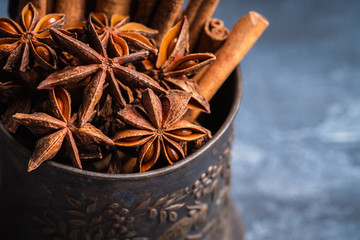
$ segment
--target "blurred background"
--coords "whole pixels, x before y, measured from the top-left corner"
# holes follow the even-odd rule
[[[244,89],[242,104],[236,119],[236,134],[233,150],[233,172],[232,195],[245,223],[248,240],[264,240],[268,239],[285,240],[360,240],[360,34],[360,1],[308,0],[221,0],[214,17],[223,19],[227,27],[231,28],[239,18],[251,10],[262,13],[271,24],[242,62]]]
[[[360,240],[360,31],[360,0],[337,1],[333,0],[221,0],[214,17],[222,19],[227,27],[231,28],[239,18],[251,10],[261,13],[269,20],[270,26],[241,63],[244,83],[244,93],[241,107],[236,119],[236,134],[233,150],[233,173],[232,192],[234,201],[244,221],[248,240],[264,240],[268,239],[285,240]],[[1,0],[0,16],[7,16],[7,0]]]

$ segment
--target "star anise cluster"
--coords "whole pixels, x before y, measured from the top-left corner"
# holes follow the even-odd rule
[[[210,138],[212,134],[200,125],[188,122],[182,118],[189,108],[196,108],[204,112],[210,113],[209,104],[199,92],[197,84],[192,78],[201,68],[215,60],[215,55],[208,53],[189,53],[189,28],[186,17],[169,30],[158,47],[153,39],[159,31],[131,21],[130,17],[114,14],[109,20],[104,13],[91,13],[86,22],[76,24],[78,29],[63,29],[67,17],[63,14],[50,14],[39,19],[37,9],[29,2],[22,11],[20,23],[8,18],[0,18],[0,105],[2,125],[34,150],[28,165],[28,171],[32,171],[48,160],[52,159],[80,168],[99,171],[119,173],[133,171],[145,171],[174,163],[184,158],[193,151],[194,142]]]

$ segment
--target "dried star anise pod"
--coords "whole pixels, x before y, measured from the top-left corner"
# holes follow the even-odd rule
[[[117,133],[114,138],[114,141],[117,146],[130,147],[139,147],[137,162],[137,166],[141,172],[148,170],[155,165],[161,154],[168,163],[172,164],[185,157],[185,154],[181,143],[196,140],[206,134],[206,129],[181,119],[187,110],[187,104],[192,94],[181,91],[172,90],[160,99],[150,88],[143,92],[142,99],[143,110],[137,108],[132,105],[128,105],[118,113],[122,121],[134,127],[129,129],[123,130]]]
[[[20,77],[13,74],[12,73],[2,72],[1,75],[2,80],[5,80],[5,82],[0,82],[0,102],[6,103],[3,110],[4,111],[1,117],[1,121],[4,126],[8,131],[15,134],[20,124],[14,121],[12,117],[15,113],[30,113],[33,103],[33,96],[36,95],[33,90],[32,86],[34,79],[30,77],[30,74],[28,75],[29,79],[21,79]]]
[[[102,103],[100,102],[97,106],[96,116],[95,117],[92,123],[108,136],[110,136],[114,133],[123,128],[125,124],[119,119],[115,117],[118,110],[117,106],[114,106],[111,96],[108,94],[106,94],[104,99]]]
[[[16,81],[10,80],[12,81],[0,82],[0,102],[7,102],[11,99],[13,99],[17,97],[22,93],[23,93],[24,89],[23,85]]]
[[[26,126],[30,131],[36,135],[46,135],[37,141],[36,146],[28,165],[28,171],[31,171],[35,169],[42,163],[53,158],[58,152],[65,141],[66,153],[70,158],[74,167],[82,168],[77,145],[114,145],[113,141],[92,125],[88,123],[79,128],[74,124],[75,117],[71,117],[71,100],[70,95],[64,88],[57,88],[50,91],[50,101],[52,113],[53,116],[45,113],[37,112],[30,114],[17,113],[13,117],[16,121]]]
[[[179,22],[167,32],[161,43],[159,53],[156,62],[155,67],[152,71],[155,79],[159,80],[164,87],[168,89],[178,89],[186,92],[190,92],[192,97],[189,103],[189,107],[198,109],[205,112],[210,113],[210,108],[208,102],[200,93],[197,83],[191,79],[191,78],[205,66],[211,63],[215,60],[215,56],[210,53],[200,53],[188,54],[189,50],[189,24],[185,16],[182,21]]]
[[[1,121],[4,126],[9,132],[16,133],[17,130],[20,125],[18,122],[14,121],[13,116],[14,114],[18,113],[22,113],[26,114],[30,112],[31,110],[31,106],[32,102],[30,94],[25,93],[15,100],[10,102],[9,103],[7,108],[5,112],[1,117]]]
[[[151,29],[141,24],[133,22],[129,22],[130,18],[129,16],[122,16],[118,14],[113,14],[109,22],[107,16],[103,13],[91,13],[90,16],[97,32],[99,36],[105,47],[109,49],[111,53],[115,56],[121,56],[128,53],[124,52],[124,47],[125,43],[129,46],[131,50],[138,50],[143,49],[149,51],[150,53],[157,54],[157,50],[155,46],[148,40],[155,36],[158,32],[157,30]]]
[[[39,84],[38,89],[51,89],[57,86],[61,86],[78,83],[90,76],[92,78],[84,90],[83,99],[83,103],[79,115],[79,122],[81,127],[93,117],[93,110],[100,99],[103,91],[105,81],[109,83],[110,92],[114,100],[121,106],[125,106],[127,103],[123,96],[122,91],[127,91],[122,87],[127,86],[140,89],[151,88],[158,93],[162,93],[166,92],[157,82],[150,77],[144,74],[138,72],[129,67],[123,65],[127,63],[144,60],[148,56],[148,52],[144,50],[131,54],[118,57],[109,58],[96,32],[90,16],[87,23],[87,32],[91,47],[84,43],[66,35],[55,29],[51,29],[50,32],[55,42],[62,48],[78,58],[86,64],[74,67],[70,66],[61,71],[56,72],[52,74]]]
[[[126,154],[120,150],[119,149],[115,149],[111,151],[108,156],[107,173],[115,174],[132,173],[135,166],[136,167],[137,158],[131,155]]]
[[[30,69],[34,62],[41,66],[43,68],[49,70],[56,70],[57,56],[53,48],[48,45],[51,44],[51,37],[49,33],[49,28],[61,28],[65,22],[65,18],[64,14],[50,14],[45,16],[39,20],[38,12],[32,3],[28,3],[22,10],[21,20],[21,26],[10,18],[0,18],[0,34],[2,37],[0,40],[0,60],[6,60],[6,65],[4,66],[4,70],[11,71],[15,68],[24,72]]]

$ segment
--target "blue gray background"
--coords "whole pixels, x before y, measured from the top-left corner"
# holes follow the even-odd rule
[[[290,0],[222,0],[215,15],[223,20],[230,29],[237,20],[251,10],[258,11],[268,18],[270,26],[242,62],[244,85],[244,95],[242,104],[236,120],[236,136],[233,151],[233,182],[232,191],[233,197],[246,225],[248,240],[263,240],[267,239],[286,240],[360,240],[360,46],[360,1],[304,0],[300,1]]]
[[[237,207],[245,223],[248,240],[360,240],[360,43],[360,1],[311,0],[221,0],[214,16],[224,20],[227,27],[231,28],[239,18],[251,10],[259,12],[268,18],[270,26],[242,62],[244,85],[244,94],[242,104],[236,120],[236,134],[233,152],[233,179],[232,194]],[[0,16],[6,16],[7,0],[1,0]]]

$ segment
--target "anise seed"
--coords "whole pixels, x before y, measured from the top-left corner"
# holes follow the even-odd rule
[[[137,141],[141,139],[141,136],[134,136],[132,137],[128,137],[123,139],[123,141],[129,142],[133,142]]]
[[[43,59],[47,62],[50,62],[51,60],[51,56],[49,50],[42,46],[37,46],[35,50],[36,50],[36,51],[40,56]]]
[[[24,20],[25,26],[28,30],[31,26],[31,23],[33,18],[33,14],[32,11],[28,10],[27,10],[24,16]]]
[[[171,40],[167,48],[167,57],[169,57],[174,49],[178,40],[178,38],[175,38]]]
[[[0,28],[6,31],[7,32],[14,34],[17,34],[18,33],[16,29],[13,25],[8,22],[4,21],[1,21],[0,24]]]
[[[176,68],[178,69],[183,69],[191,67],[197,64],[199,62],[192,60],[188,60],[190,61],[187,61],[181,64]]]
[[[123,54],[123,49],[122,48],[119,44],[115,43],[114,44],[117,51],[120,56],[123,56],[124,52]]]
[[[64,105],[60,97],[56,97],[56,101],[58,105],[60,112],[63,113],[64,107]]]
[[[179,156],[175,149],[168,145],[166,145],[166,151],[169,158],[172,162],[175,162],[179,160]]]
[[[178,130],[174,130],[169,133],[180,136],[189,136],[193,133],[191,129],[176,129]]]
[[[50,18],[43,23],[39,29],[43,30],[44,29],[50,26],[50,25],[58,20],[56,17],[51,17],[53,18]]]
[[[4,48],[10,44],[8,43],[2,43],[4,44],[0,44],[0,50]]]
[[[148,149],[145,155],[144,154],[143,162],[148,162],[153,158],[155,150],[154,144],[152,144]]]

